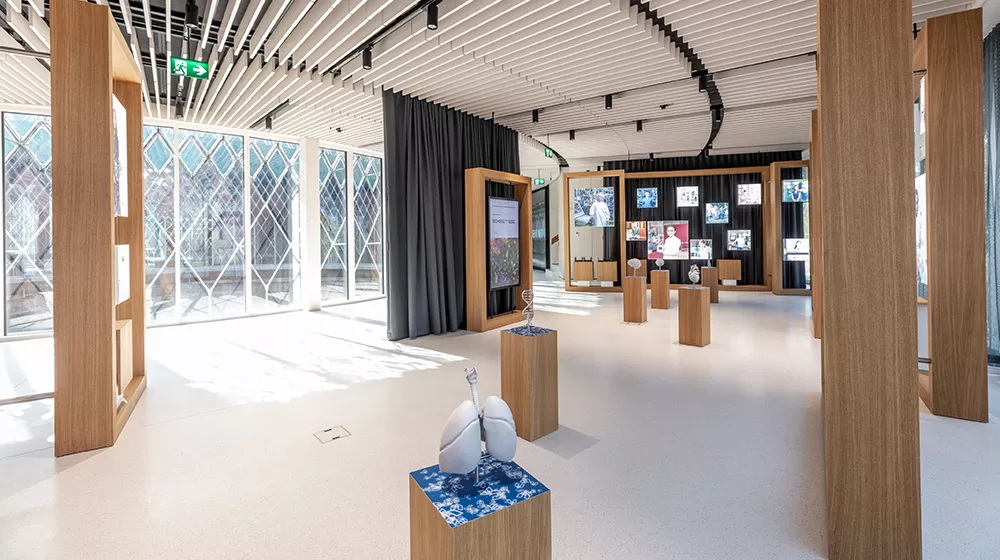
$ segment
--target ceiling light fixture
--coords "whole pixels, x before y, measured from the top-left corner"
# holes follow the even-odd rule
[[[432,30],[438,30],[438,9],[437,2],[433,2],[427,6],[427,20],[426,25],[427,29]]]
[[[570,130],[569,133],[569,140],[573,141],[574,139],[575,141],[575,130]]]
[[[637,120],[636,123],[636,131],[638,132],[642,132],[643,128],[643,124],[642,120]]]
[[[367,70],[371,70],[373,66],[372,63],[372,48],[369,44],[363,51],[362,56],[362,63],[363,69]]]
[[[540,110],[536,109],[532,111],[532,122],[535,123],[539,122],[539,111]]]
[[[612,96],[613,95],[609,94],[605,96],[605,106],[606,110],[611,110],[613,107],[613,101]]]
[[[653,151],[649,153],[649,158],[650,160],[654,160],[655,159]]]

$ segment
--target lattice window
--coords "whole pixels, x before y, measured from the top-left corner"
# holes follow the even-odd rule
[[[146,305],[149,322],[170,322],[176,320],[176,299],[175,200],[174,195],[175,173],[174,129],[169,127],[144,126],[144,204]]]
[[[249,156],[251,188],[251,222],[250,226],[251,260],[251,283],[254,311],[291,305],[297,300],[300,276],[299,243],[300,220],[299,201],[299,148],[296,144],[254,138],[250,140]]]
[[[354,186],[355,250],[354,275],[356,296],[368,296],[383,293],[383,201],[382,160],[378,157],[356,154],[354,159],[353,176]]]
[[[346,152],[323,148],[320,152],[320,230],[321,252],[321,284],[322,302],[333,302],[346,300],[348,295],[347,252],[347,185]]]

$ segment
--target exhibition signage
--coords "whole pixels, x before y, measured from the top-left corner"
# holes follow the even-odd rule
[[[554,156],[553,150],[550,148],[545,148],[545,156],[549,158],[553,158]]]
[[[170,66],[171,74],[175,76],[181,76],[199,79],[207,79],[209,72],[207,63],[199,61],[192,60],[174,57],[170,57]]]
[[[545,179],[539,177],[534,179],[533,181],[535,185],[544,185],[545,183]]]

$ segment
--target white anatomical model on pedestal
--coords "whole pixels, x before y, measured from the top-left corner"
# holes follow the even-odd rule
[[[471,388],[473,400],[463,402],[453,411],[445,425],[439,446],[439,467],[442,472],[465,474],[477,469],[482,453],[482,442],[486,443],[486,451],[499,461],[511,461],[515,455],[517,439],[514,420],[507,404],[500,397],[490,396],[486,399],[485,406],[481,409],[479,405],[478,388],[478,374],[475,368],[466,369],[466,378]]]

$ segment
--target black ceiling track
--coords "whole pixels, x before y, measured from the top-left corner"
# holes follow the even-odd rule
[[[692,78],[699,80],[699,89],[708,95],[712,125],[711,133],[707,142],[701,153],[702,156],[707,156],[710,149],[722,126],[725,112],[724,104],[713,75],[691,47],[673,27],[657,14],[657,10],[651,10],[648,2],[642,2],[638,0],[630,0],[630,5],[633,6],[663,32],[674,46],[678,49],[690,64],[692,71]]]

